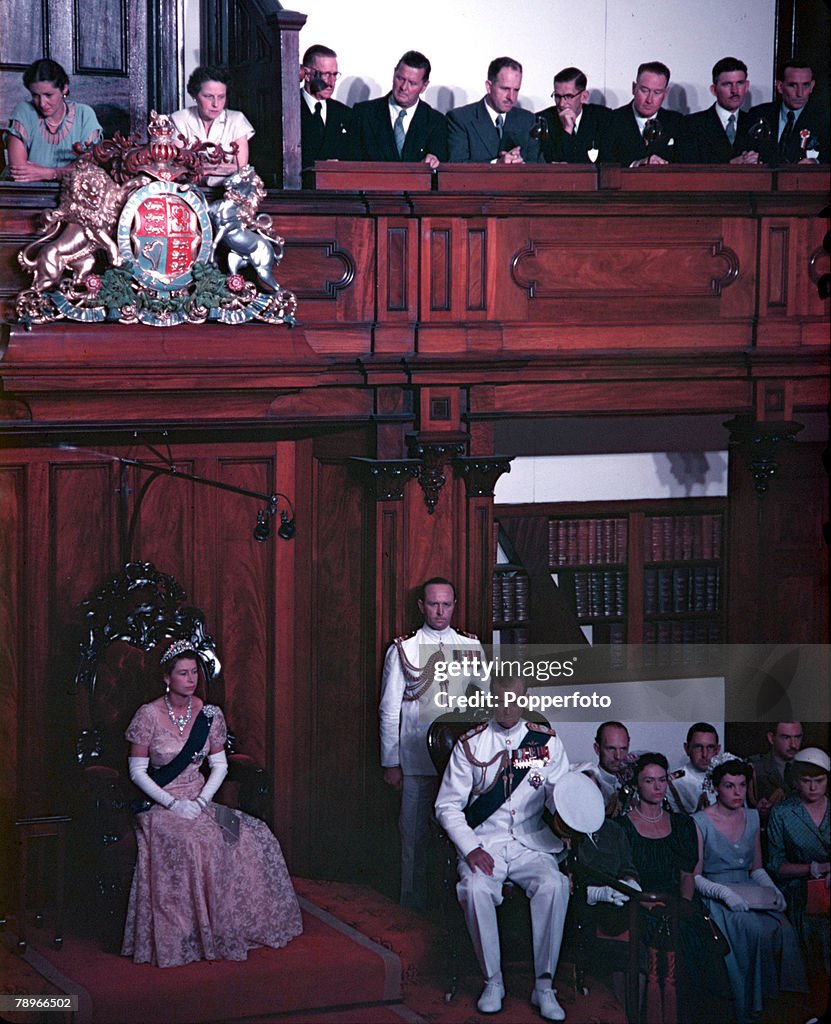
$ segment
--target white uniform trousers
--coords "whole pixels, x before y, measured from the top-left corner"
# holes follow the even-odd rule
[[[423,907],[427,899],[427,867],[429,854],[430,824],[439,780],[437,776],[404,774],[399,821],[399,830],[401,842],[401,879],[400,902],[402,906]]]
[[[516,883],[524,890],[530,902],[535,977],[554,976],[559,956],[569,896],[568,878],[560,871],[555,854],[528,849],[514,838],[487,848],[494,860],[494,872],[491,877],[478,870],[472,871],[465,860],[460,859],[457,893],[480,966],[486,980],[501,972],[500,948],[496,909],[503,901],[502,888],[506,879]]]

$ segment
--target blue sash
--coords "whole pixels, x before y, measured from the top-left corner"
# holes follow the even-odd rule
[[[150,766],[147,771],[150,778],[163,788],[180,775],[204,745],[210,730],[213,714],[206,716],[204,706],[195,719],[193,726],[186,742],[178,754],[168,763],[157,768]],[[131,802],[130,806],[134,813],[140,813],[150,809],[154,802],[146,799],[138,799]]]
[[[480,795],[465,808],[465,818],[470,828],[474,829],[490,817],[505,802],[509,795],[523,780],[530,770],[530,765],[518,768],[512,760],[509,773],[503,767],[493,787]],[[541,744],[537,741],[540,734],[528,730],[517,750],[546,746],[548,737],[545,733],[546,744]],[[548,757],[546,752],[546,762]]]

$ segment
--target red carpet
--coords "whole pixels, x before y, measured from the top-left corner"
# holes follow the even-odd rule
[[[301,898],[305,932],[280,951],[262,947],[251,951],[247,962],[201,962],[164,970],[103,951],[92,941],[67,935],[59,952],[47,944],[32,943],[24,959],[61,990],[81,996],[77,1024],[144,1024],[157,1020],[162,1006],[164,1024],[200,1024],[237,1018],[291,1015],[291,1020],[301,1020],[299,1012],[326,1011],[326,1020],[338,1020],[333,1012],[349,1007],[400,1000],[401,965],[397,957]],[[362,1009],[357,1019],[370,1023],[368,1010]],[[381,1024],[401,1017],[374,1017]]]

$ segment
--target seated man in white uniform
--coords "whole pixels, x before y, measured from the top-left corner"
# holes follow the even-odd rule
[[[500,704],[492,719],[466,732],[455,745],[436,799],[436,817],[455,845],[460,859],[457,893],[486,984],[476,1006],[482,1014],[500,1011],[505,992],[502,976],[496,908],[502,901],[502,884],[509,879],[524,889],[530,901],[536,983],[530,999],[546,1020],[565,1020],[565,1014],[551,986],[559,956],[569,894],[568,878],[559,870],[557,855],[564,846],[542,819],[546,805],[552,813],[554,783],[569,771],[568,760],[561,741],[550,727],[524,721],[515,698],[525,694],[525,680],[494,678],[490,688]]]
[[[688,758],[672,772],[667,790],[666,797],[672,810],[691,814],[706,807],[715,802],[715,792],[704,787],[707,773],[712,758],[719,754],[721,749],[717,729],[707,722],[697,722],[690,726],[684,748]],[[676,772],[684,773],[675,779]]]

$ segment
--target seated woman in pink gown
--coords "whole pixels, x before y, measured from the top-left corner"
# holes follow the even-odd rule
[[[130,745],[130,777],[148,798],[146,809],[136,815],[138,857],[131,889],[122,952],[137,962],[167,967],[199,960],[246,960],[249,949],[261,945],[281,948],[302,931],[301,913],[279,844],[263,821],[212,802],[227,772],[225,719],[218,706],[203,703],[195,694],[199,680],[197,656],[188,640],[179,640],[168,647],[161,660],[167,693],[139,708],[125,733]],[[211,770],[206,782],[198,767],[206,758]]]

